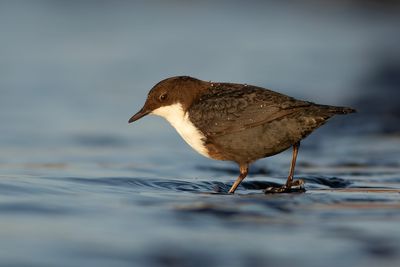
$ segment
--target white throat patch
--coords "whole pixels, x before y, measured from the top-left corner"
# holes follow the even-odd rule
[[[210,158],[208,151],[204,144],[205,136],[190,122],[189,118],[189,114],[184,112],[181,103],[177,103],[168,106],[164,106],[156,109],[152,111],[152,114],[160,116],[166,119],[176,130],[187,143],[195,150],[202,155]]]

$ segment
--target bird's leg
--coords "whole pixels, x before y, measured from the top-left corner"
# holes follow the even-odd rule
[[[301,180],[293,180],[294,173],[297,157],[300,145],[300,142],[297,142],[293,147],[293,151],[291,164],[288,178],[285,186],[289,189],[293,186],[298,186],[303,184],[304,182]]]
[[[246,176],[247,176],[248,172],[248,164],[240,164],[240,174],[238,178],[236,180],[232,186],[229,191],[230,194],[233,194],[239,185]]]
[[[266,189],[265,188],[265,193],[279,193],[290,192],[291,187],[300,187],[300,190],[304,182],[304,181],[300,179],[298,180],[293,180],[294,173],[298,151],[300,146],[300,142],[297,142],[297,143],[293,145],[293,151],[291,164],[288,178],[287,179],[286,184],[281,187],[270,187]]]

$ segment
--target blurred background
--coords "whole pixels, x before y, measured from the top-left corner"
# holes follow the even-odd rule
[[[400,64],[400,21],[398,1],[253,1],[244,4],[239,1],[0,1],[0,28],[1,32],[0,53],[0,122],[2,126],[0,146],[49,146],[71,141],[94,142],[104,139],[115,139],[131,142],[145,134],[152,134],[158,119],[145,120],[138,125],[127,127],[127,119],[142,105],[149,89],[160,80],[174,75],[188,75],[207,80],[254,84],[320,103],[356,106],[362,114],[369,113],[365,123],[385,121],[385,126],[370,125],[370,131],[393,131],[399,129],[399,113],[398,96]],[[162,126],[168,135],[173,132]]]
[[[51,265],[64,256],[66,263],[78,266],[88,262],[92,251],[68,262],[69,254],[62,254],[75,243],[65,240],[56,226],[46,224],[49,218],[37,221],[37,226],[44,225],[53,231],[32,235],[36,228],[26,228],[24,215],[30,222],[37,214],[51,217],[62,209],[50,207],[48,198],[19,205],[17,200],[6,196],[24,197],[26,192],[41,195],[58,187],[57,195],[74,185],[46,181],[37,188],[28,177],[62,178],[71,177],[145,177],[149,178],[208,177],[205,166],[227,166],[203,158],[188,148],[167,123],[159,118],[148,117],[132,125],[127,124],[128,119],[143,105],[148,90],[159,81],[170,76],[187,75],[206,80],[252,84],[272,89],[299,98],[323,104],[353,106],[359,114],[335,119],[315,134],[315,141],[306,141],[305,147],[312,150],[320,135],[334,132],[342,149],[354,145],[354,140],[347,141],[340,136],[380,136],[391,139],[400,133],[400,2],[395,0],[281,1],[104,1],[43,1],[0,1],[0,172],[3,184],[0,211],[5,216],[2,220],[2,249],[3,263],[22,263],[18,246],[22,244],[41,244],[27,256],[38,266]],[[339,150],[342,160],[352,158],[349,164],[370,162],[378,157],[386,166],[398,164],[396,145],[389,143],[377,149],[364,139],[357,144],[358,158]],[[128,222],[122,223],[126,218],[114,221],[100,217],[93,229],[113,228],[103,239],[110,237],[117,255],[125,248],[121,239],[130,244],[136,238],[148,245],[146,237],[127,234]],[[79,227],[83,223],[72,216],[70,228],[61,225],[61,232],[66,230],[81,244],[102,244],[101,231],[87,237]],[[276,173],[285,175],[289,154],[270,161],[286,168]],[[159,219],[151,215],[138,220],[134,226],[146,226],[149,220]],[[226,182],[236,173],[234,168],[231,173],[211,172],[215,176],[226,176]],[[65,211],[75,214],[75,208],[89,199],[83,199]],[[338,158],[320,157],[314,161],[336,162]],[[62,201],[58,199],[54,203],[67,203],[72,200],[67,196]],[[161,258],[161,265],[170,266],[168,259]],[[323,145],[326,157],[331,143]],[[48,253],[59,256],[43,258]],[[121,231],[114,229],[116,221]],[[95,252],[105,257],[101,249]],[[152,236],[154,243],[160,236]],[[118,210],[120,203],[111,207]],[[184,248],[186,242],[177,242]]]

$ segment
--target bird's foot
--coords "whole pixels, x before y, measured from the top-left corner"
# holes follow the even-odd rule
[[[284,193],[301,192],[305,192],[304,184],[305,184],[304,180],[300,179],[299,180],[295,180],[290,183],[289,185],[287,184],[284,185],[280,187],[269,187],[263,190],[265,194],[280,193]]]

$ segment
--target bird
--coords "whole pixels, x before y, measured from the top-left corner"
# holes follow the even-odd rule
[[[274,91],[253,85],[233,83],[205,81],[188,76],[174,76],[158,82],[149,92],[142,108],[127,121],[131,123],[149,114],[157,115],[166,119],[192,148],[203,156],[216,160],[231,161],[237,163],[239,167],[239,175],[229,190],[228,194],[233,194],[243,180],[247,177],[250,164],[259,159],[272,156],[293,147],[292,158],[286,183],[281,186],[268,187],[264,189],[265,193],[290,193],[296,188],[303,188],[304,180],[294,180],[295,165],[301,141],[333,116],[339,114],[349,114],[357,111],[352,108],[316,104],[312,102],[300,100]]]

